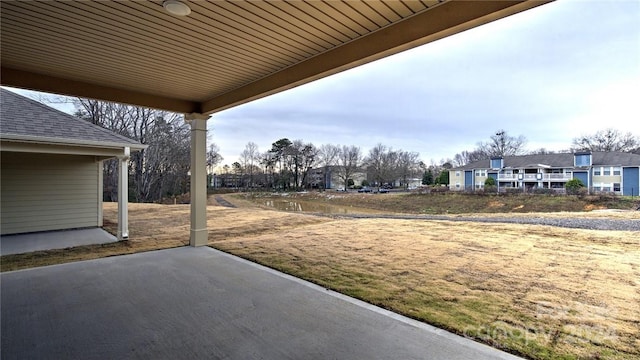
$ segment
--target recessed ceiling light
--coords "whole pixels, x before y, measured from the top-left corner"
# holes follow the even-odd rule
[[[176,0],[165,0],[163,3],[163,7],[164,7],[166,11],[174,15],[181,16],[185,16],[190,15],[191,11],[190,7],[186,4],[180,1]]]

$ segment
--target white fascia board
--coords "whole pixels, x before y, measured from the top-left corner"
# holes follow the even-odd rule
[[[72,155],[82,155],[97,156],[103,159],[105,159],[124,155],[127,147],[112,147],[98,146],[62,144],[60,143],[55,144],[39,142],[13,141],[2,138],[0,141],[0,150],[4,151],[57,154]]]
[[[3,134],[0,136],[0,140],[7,141],[29,143],[48,145],[59,145],[63,146],[66,145],[86,147],[112,149],[121,149],[128,146],[132,151],[137,151],[145,149],[149,146],[137,143],[126,143],[108,142],[87,140],[67,139],[48,137],[24,135]]]

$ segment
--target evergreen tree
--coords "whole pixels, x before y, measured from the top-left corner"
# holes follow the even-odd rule
[[[433,173],[431,169],[427,169],[423,174],[422,181],[422,185],[432,185],[434,182],[434,177]]]

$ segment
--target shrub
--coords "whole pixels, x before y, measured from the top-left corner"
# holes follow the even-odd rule
[[[519,188],[505,188],[505,193],[509,195],[516,195],[521,194],[523,193],[523,189]]]
[[[576,195],[580,198],[582,198],[588,195],[589,195],[589,190],[585,187],[581,187],[583,188],[578,188],[575,194]]]
[[[485,189],[488,186],[497,186],[496,180],[494,178],[490,177],[489,177],[484,181]]]
[[[430,193],[445,193],[449,192],[449,188],[445,186],[435,186],[430,188]]]
[[[533,193],[539,195],[554,195],[555,193],[556,192],[552,189],[546,188],[535,188],[534,190],[533,188]]]
[[[486,185],[486,183],[485,182],[484,192],[485,194],[490,193],[491,193],[495,194],[497,191],[497,186],[493,185]]]
[[[573,179],[568,181],[565,185],[565,187],[567,194],[572,195],[578,195],[582,194],[585,190],[580,190],[585,188],[585,187],[584,183],[579,179],[575,178]]]

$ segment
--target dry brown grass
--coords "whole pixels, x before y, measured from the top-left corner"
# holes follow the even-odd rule
[[[101,245],[80,246],[68,249],[41,251],[26,254],[6,255],[1,257],[0,266],[1,271],[8,271],[120,255],[184,246],[189,244],[189,233],[190,205],[170,205],[129,203],[129,240]],[[246,208],[242,209],[227,208],[216,205],[214,201],[209,201],[208,216],[209,239],[224,239],[279,232],[302,225],[318,223],[328,219],[303,215],[263,211],[244,202],[233,200],[239,204],[245,204]],[[117,231],[117,203],[104,203],[104,229],[115,235]]]
[[[556,358],[564,356],[582,358],[627,358],[640,355],[640,306],[640,266],[639,233],[574,230],[537,226],[392,220],[361,219],[332,221],[328,224],[311,225],[281,233],[276,238],[271,234],[252,237],[213,241],[213,246],[313,281],[320,284],[410,316],[533,358]]]
[[[484,214],[505,213],[509,214],[522,213],[570,212],[574,213],[605,209],[614,209],[635,210],[640,204],[640,199],[627,197],[603,196],[588,196],[584,197],[568,196],[524,195],[483,195],[452,192],[432,194],[424,194],[401,192],[396,192],[385,194],[365,194],[354,192],[347,193],[330,191],[320,192],[313,191],[306,193],[286,193],[286,198],[297,201],[319,204],[327,204],[378,210],[390,213],[429,214],[468,214],[473,213]],[[260,200],[282,198],[282,194],[258,193],[236,195],[236,197],[254,198]]]
[[[264,210],[232,197],[226,198],[242,208],[225,208],[211,204],[208,208],[209,239],[212,246],[292,274],[381,306],[519,354],[538,359],[576,358],[640,359],[640,233],[567,229],[544,226],[415,220],[337,219]],[[189,237],[189,205],[130,204],[130,241],[121,243],[30,254],[2,257],[2,270],[109,256],[186,245]],[[116,204],[105,204],[105,220],[116,220]]]
[[[284,271],[370,302],[532,358],[621,358],[640,357],[640,233],[568,229],[528,225],[464,223],[440,221],[359,219],[341,219],[290,229],[284,232],[225,239],[211,239],[212,246]]]

